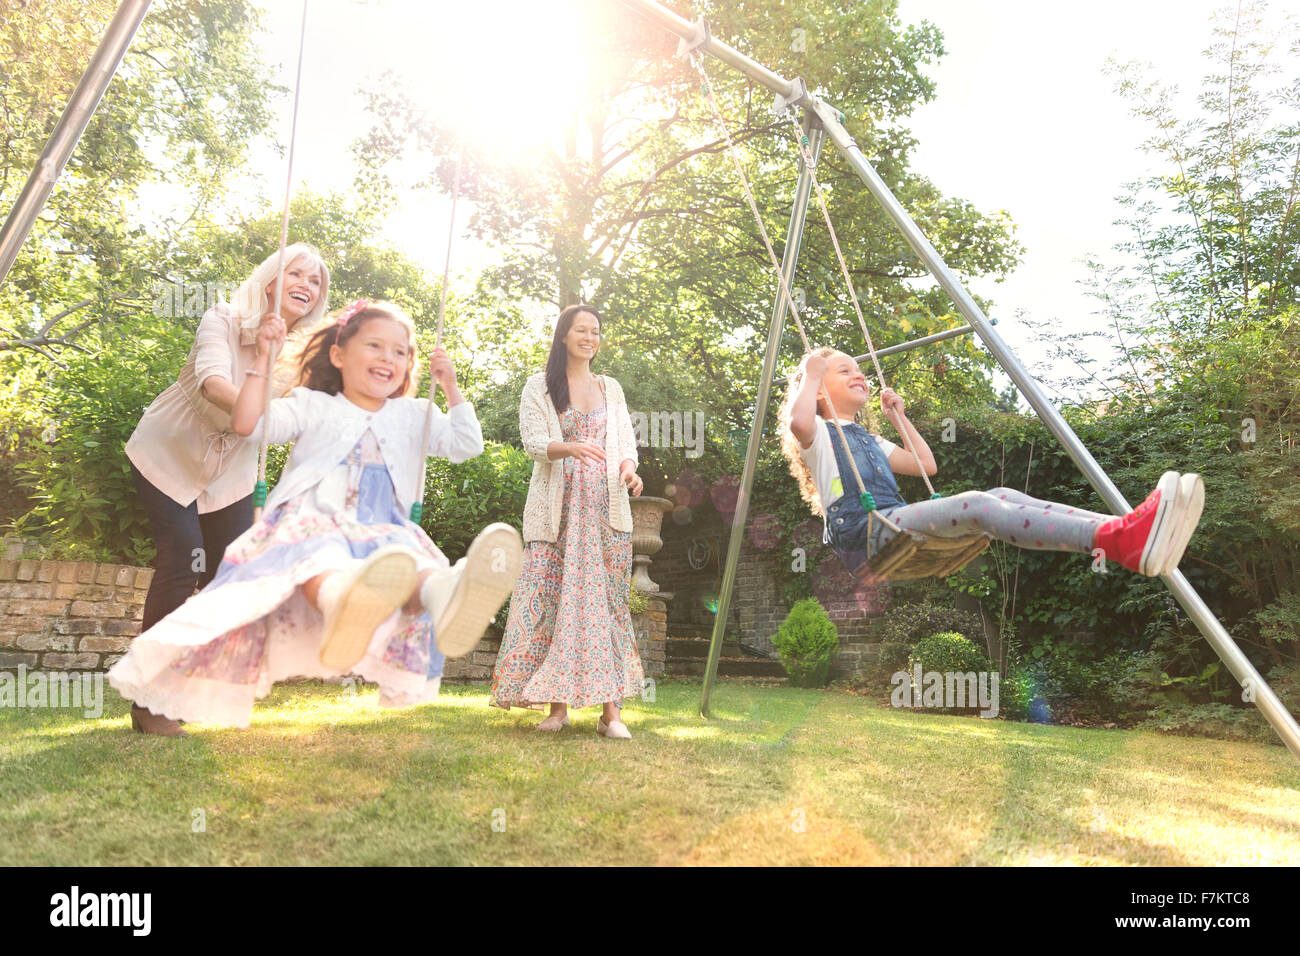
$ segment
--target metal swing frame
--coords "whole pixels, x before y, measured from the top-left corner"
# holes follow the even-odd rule
[[[681,38],[684,49],[700,51],[737,70],[776,95],[778,108],[795,105],[803,110],[814,163],[827,136],[953,301],[977,335],[1114,514],[1128,513],[1130,505],[1050,401],[1042,386],[1030,375],[869,162],[844,125],[844,117],[834,107],[810,93],[803,79],[789,80],[711,36],[705,23],[693,24],[654,0],[620,0],[623,4]],[[149,0],[123,0],[0,232],[0,285],[5,280],[23,242],[107,88],[150,5]],[[786,312],[791,306],[784,294],[797,263],[812,185],[812,171],[799,159],[800,172],[780,269],[782,280],[774,305],[739,495],[737,500],[701,700],[701,715],[707,717],[739,561],[759,449]],[[1300,759],[1300,726],[1179,570],[1161,576],[1167,587],[1294,756]],[[919,339],[907,348],[925,344]]]
[[[694,24],[654,0],[620,0],[623,4],[679,37],[683,48],[707,54],[775,94],[777,109],[792,105],[802,109],[816,159],[824,139],[829,139],[879,204],[1043,422],[1110,509],[1119,516],[1131,510],[1128,502],[1051,402],[1042,386],[1031,376],[869,162],[845,126],[843,114],[810,92],[802,79],[789,80],[712,36],[704,23]],[[797,186],[781,266],[782,277],[773,311],[741,483],[734,514],[700,706],[702,717],[710,717],[710,700],[727,623],[752,492],[758,454],[788,302],[784,290],[795,272],[811,189],[811,172],[800,158]],[[1300,760],[1300,726],[1180,571],[1175,570],[1160,577],[1241,686],[1245,698],[1253,701],[1293,755]],[[923,344],[919,339],[906,347]]]

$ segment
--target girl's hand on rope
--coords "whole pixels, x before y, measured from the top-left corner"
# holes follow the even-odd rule
[[[429,368],[429,373],[436,383],[446,392],[456,384],[456,374],[452,360],[443,346],[436,346],[430,355]]]
[[[604,448],[600,445],[589,442],[569,442],[564,445],[569,456],[576,458],[580,461],[590,463],[603,463],[606,457]]]
[[[269,356],[273,350],[278,352],[283,345],[287,334],[286,326],[282,318],[274,313],[266,313],[259,323],[257,339],[257,353],[259,357]]]
[[[820,355],[810,353],[803,359],[803,364],[805,376],[810,380],[819,382],[825,378],[829,368],[826,358]]]
[[[639,496],[643,490],[644,484],[641,478],[636,474],[634,464],[629,460],[625,460],[620,470],[620,479],[633,496]]]
[[[901,417],[904,412],[904,401],[891,387],[887,387],[882,390],[880,398],[881,406],[882,410],[886,416],[892,420],[897,417]]]

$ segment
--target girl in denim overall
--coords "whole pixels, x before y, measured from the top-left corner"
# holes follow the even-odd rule
[[[881,407],[917,453],[916,458],[854,421],[870,397],[866,379],[853,357],[828,347],[809,352],[791,378],[780,412],[782,448],[805,501],[825,522],[825,541],[854,569],[891,541],[895,533],[862,506],[850,456],[879,512],[901,528],[939,537],[955,537],[985,533],[996,539],[1030,550],[1060,550],[1091,554],[1100,549],[1103,557],[1144,575],[1155,576],[1174,570],[1201,515],[1205,488],[1198,475],[1167,472],[1144,502],[1127,515],[1115,517],[1032,497],[1005,487],[908,504],[899,493],[895,474],[919,475],[917,458],[928,476],[938,471],[932,452],[903,412],[903,401],[889,388],[880,394]],[[827,419],[832,408],[840,418],[839,429]]]

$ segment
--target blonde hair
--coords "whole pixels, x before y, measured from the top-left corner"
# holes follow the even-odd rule
[[[832,347],[826,346],[812,349],[788,376],[785,395],[778,409],[778,424],[782,453],[788,463],[790,471],[798,485],[801,497],[808,505],[814,515],[823,517],[824,513],[813,477],[802,456],[800,443],[791,429],[790,424],[793,402],[803,383],[806,359],[810,356],[818,356],[827,359],[836,354],[845,354]],[[854,421],[861,423],[871,431],[876,431],[874,417],[866,409],[865,403],[854,416]],[[816,413],[819,418],[826,419],[828,410],[825,401],[818,396],[816,403]]]
[[[264,314],[270,312],[272,303],[267,288],[276,278],[280,257],[277,247],[236,290],[232,305],[242,325],[256,328]],[[295,323],[295,328],[309,329],[321,321],[325,313],[329,287],[329,269],[317,250],[311,245],[299,242],[286,246],[283,261],[284,269],[288,269],[298,259],[303,258],[320,269],[321,281],[318,300],[310,311]]]

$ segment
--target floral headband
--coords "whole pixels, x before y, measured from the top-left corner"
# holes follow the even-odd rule
[[[343,327],[347,324],[350,319],[370,305],[370,300],[366,299],[358,299],[344,309],[340,316],[336,321],[336,338],[335,345],[339,340],[339,336]]]

